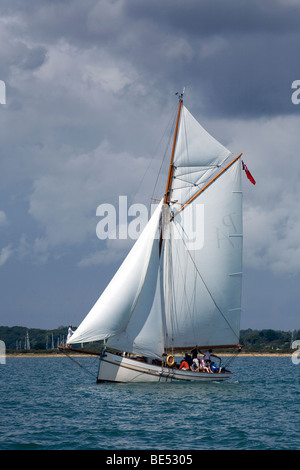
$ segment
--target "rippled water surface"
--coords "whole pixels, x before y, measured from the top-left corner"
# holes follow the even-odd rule
[[[66,357],[8,357],[5,364],[0,365],[0,406],[1,412],[0,449],[35,449],[52,450],[57,449],[150,450],[233,450],[300,449],[299,427],[300,421],[299,390],[300,365],[294,364],[290,357],[239,357],[232,363],[233,379],[225,383],[195,384],[191,383],[157,384],[96,384],[95,379],[98,367],[98,358],[79,358],[82,368]]]

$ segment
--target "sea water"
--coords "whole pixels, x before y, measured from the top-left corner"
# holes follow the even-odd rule
[[[97,383],[95,379],[98,367],[98,358],[88,357],[71,359],[63,357],[8,357],[5,364],[0,365],[0,408],[1,412],[0,445],[1,450],[135,450],[295,450],[300,448],[300,425],[299,390],[300,364],[294,363],[291,357],[238,357],[232,364],[233,378],[228,382],[203,384],[186,382],[178,383],[131,384]]]

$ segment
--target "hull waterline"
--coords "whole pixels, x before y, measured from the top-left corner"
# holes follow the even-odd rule
[[[100,362],[97,380],[97,382],[120,382],[124,383],[133,382],[177,382],[181,381],[206,382],[226,381],[232,377],[232,372],[210,373],[187,371],[180,370],[175,368],[163,367],[159,365],[150,364],[133,359],[106,352]]]

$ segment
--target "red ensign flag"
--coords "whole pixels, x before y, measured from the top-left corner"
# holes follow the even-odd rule
[[[246,174],[248,178],[252,183],[253,184],[254,184],[255,186],[256,182],[253,177],[252,175],[245,164],[244,163],[242,160],[242,167]]]

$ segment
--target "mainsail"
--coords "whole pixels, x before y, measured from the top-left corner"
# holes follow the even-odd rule
[[[183,105],[181,96],[166,194],[144,230],[109,285],[68,342],[75,343],[103,340],[112,348],[151,357],[160,357],[165,350],[191,348],[197,346],[225,346],[237,344],[239,340],[241,301],[242,257],[242,207],[241,164],[239,156],[229,161],[231,153],[205,130]]]
[[[164,254],[167,347],[180,349],[193,347],[193,345],[212,346],[232,345],[237,343],[239,339],[241,302],[242,254],[242,203],[241,168],[239,156],[222,170],[222,165],[232,153],[203,129],[186,108],[182,104],[178,128],[178,135],[172,163],[172,180],[168,189],[168,204],[170,208],[170,224]]]
[[[165,259],[165,266],[169,266],[165,271],[165,290],[169,297],[169,307],[167,311],[167,330],[169,334],[170,347],[181,348],[195,345],[208,346],[216,346],[237,344],[239,337],[239,323],[241,303],[242,244],[241,202],[242,196],[240,182],[240,161],[238,160],[219,178],[185,208],[183,212],[177,212],[170,224],[170,237],[166,240]],[[185,229],[193,223],[189,220],[196,212],[197,205],[202,206],[203,211],[198,211],[198,218],[203,225],[196,228],[194,233]]]

